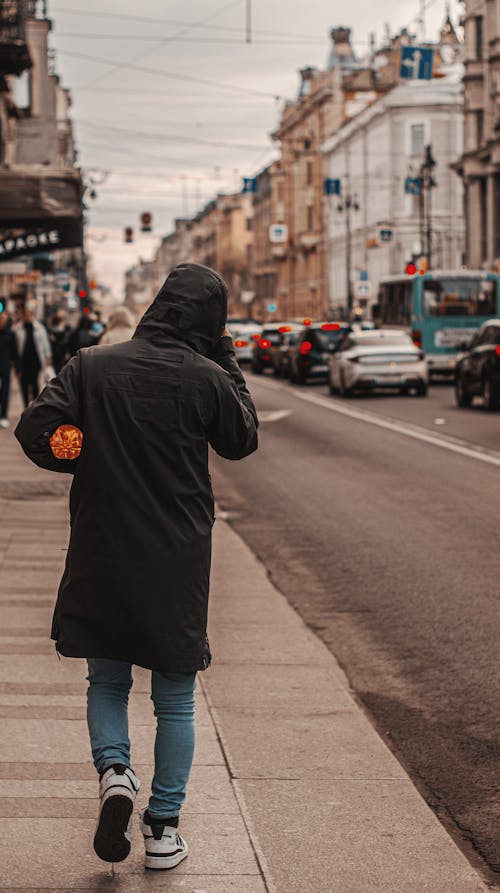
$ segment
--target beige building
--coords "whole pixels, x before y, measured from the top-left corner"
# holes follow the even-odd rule
[[[500,0],[466,0],[464,17],[465,53],[464,98],[465,125],[464,130],[464,152],[458,167],[463,177],[465,190],[466,242],[466,261],[468,266],[473,268],[500,269]]]
[[[174,231],[164,238],[153,262],[152,275],[153,286],[158,287],[175,265],[183,261],[188,261],[205,265],[217,270],[226,280],[229,290],[229,313],[244,313],[246,304],[253,299],[252,266],[252,252],[253,238],[252,223],[253,209],[251,197],[245,194],[236,193],[227,195],[222,194],[208,204],[191,220],[177,220]]]
[[[399,74],[399,51],[402,44],[410,42],[411,38],[405,30],[376,53],[374,46],[366,60],[357,61],[351,43],[351,30],[339,26],[330,32],[331,46],[326,71],[308,67],[300,71],[300,87],[297,99],[286,104],[273,138],[280,146],[283,183],[284,220],[288,230],[288,237],[280,263],[275,265],[277,314],[283,317],[312,316],[318,318],[325,316],[328,306],[328,285],[324,182],[324,165],[320,147],[347,122],[393,87]]]
[[[276,160],[259,173],[256,178],[256,191],[253,201],[253,279],[254,299],[252,305],[252,315],[265,319],[267,305],[276,301],[280,265],[286,261],[287,248],[286,242],[280,241],[286,231],[281,229],[282,234],[275,241],[271,234],[271,228],[281,227],[285,224],[284,180],[281,162]]]

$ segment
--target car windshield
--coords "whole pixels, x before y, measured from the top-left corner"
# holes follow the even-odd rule
[[[402,353],[387,353],[367,354],[359,356],[359,362],[362,363],[372,365],[386,365],[405,364],[420,361],[420,356],[415,350],[414,352]]]
[[[280,343],[281,337],[280,333],[276,330],[268,330],[264,329],[261,334],[261,339],[268,340],[272,345],[276,345]]]
[[[318,340],[319,345],[322,350],[328,351],[331,344],[337,343],[347,330],[345,326],[344,328],[334,329],[311,329]]]
[[[389,346],[406,346],[412,343],[411,338],[407,335],[403,333],[387,333],[375,332],[363,337],[353,339],[356,347],[384,347],[385,345]]]
[[[496,312],[496,286],[495,282],[479,279],[451,278],[424,282],[424,312],[426,316],[438,317],[477,316],[494,316]]]

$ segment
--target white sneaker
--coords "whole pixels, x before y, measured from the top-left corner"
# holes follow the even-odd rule
[[[102,776],[100,782],[100,807],[97,827],[94,838],[94,848],[97,855],[104,861],[113,863],[123,861],[129,855],[131,847],[131,826],[133,807],[140,786],[140,782],[131,769],[123,765],[116,764],[107,769]]]
[[[0,427],[4,429],[5,429],[9,428],[10,424],[9,420],[7,418],[3,418],[1,419],[0,420]]]
[[[162,870],[174,868],[188,856],[188,847],[186,841],[178,834],[178,828],[155,822],[148,818],[144,820],[148,810],[142,810],[140,814],[140,828],[144,836],[145,850],[145,865],[146,869]]]

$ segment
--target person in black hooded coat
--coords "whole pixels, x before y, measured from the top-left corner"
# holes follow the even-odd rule
[[[164,674],[194,673],[208,667],[211,658],[206,631],[214,506],[208,464],[208,444],[225,459],[243,459],[257,448],[257,414],[234,356],[231,338],[223,334],[227,312],[227,288],[216,272],[196,264],[181,264],[173,270],[138,325],[131,341],[109,346],[96,346],[80,350],[23,413],[15,433],[27,456],[42,468],[74,474],[70,495],[71,531],[67,558],[55,608],[51,634],[61,655],[129,662]],[[83,431],[83,448],[78,459],[55,459],[48,440],[62,424],[72,424]]]

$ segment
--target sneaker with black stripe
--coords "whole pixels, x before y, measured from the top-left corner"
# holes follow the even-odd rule
[[[99,858],[104,861],[113,863],[123,861],[129,855],[131,847],[131,825],[133,808],[137,793],[140,787],[140,782],[130,767],[120,764],[115,764],[105,770],[100,779],[100,807],[97,827],[94,838],[94,849]]]
[[[178,818],[172,819],[172,824],[169,824],[169,818],[162,821],[155,820],[149,816],[147,809],[140,812],[140,828],[144,837],[145,849],[145,868],[155,870],[166,870],[174,868],[188,856],[188,847],[186,842],[180,835],[177,828]]]

